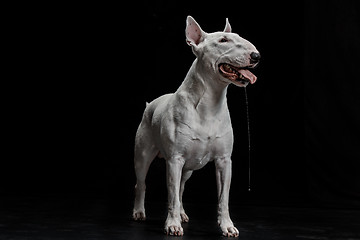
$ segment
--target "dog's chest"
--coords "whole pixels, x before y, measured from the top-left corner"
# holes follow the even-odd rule
[[[185,159],[185,169],[187,169],[196,170],[201,168],[206,165],[209,161],[211,161],[218,155],[221,150],[217,149],[219,145],[215,143],[218,142],[218,138],[213,138],[209,135],[208,139],[192,138],[187,146],[183,154],[183,155]]]
[[[185,168],[193,170],[200,169],[210,161],[231,154],[232,148],[232,129],[226,118],[216,118],[200,119],[194,114],[190,122],[178,124],[176,131],[176,141],[179,145],[179,150],[185,158]]]

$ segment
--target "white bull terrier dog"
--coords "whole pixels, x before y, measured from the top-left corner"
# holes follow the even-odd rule
[[[248,70],[257,65],[260,55],[254,45],[231,31],[231,27],[227,18],[224,32],[205,33],[192,17],[188,15],[186,23],[186,41],[191,47],[196,58],[183,82],[175,93],[164,95],[147,104],[143,117],[136,134],[134,163],[137,181],[135,188],[135,198],[133,216],[134,220],[145,220],[145,209],[144,205],[145,193],[145,180],[150,164],[156,156],[164,158],[166,162],[168,197],[168,213],[164,230],[166,234],[179,236],[183,235],[183,229],[180,222],[188,222],[189,219],[184,210],[182,200],[185,182],[189,179],[193,172],[203,167],[210,161],[215,161],[218,193],[218,223],[224,236],[237,237],[239,232],[230,218],[228,206],[232,164],[231,157],[233,146],[233,131],[226,98],[227,88],[230,83],[240,87],[246,87],[248,83],[254,84],[257,77]]]

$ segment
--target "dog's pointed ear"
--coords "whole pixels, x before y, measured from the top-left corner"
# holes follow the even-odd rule
[[[230,24],[228,18],[226,18],[226,25],[224,31],[224,32],[228,32],[231,33],[232,31],[231,25]]]
[[[203,41],[206,34],[200,27],[198,23],[190,16],[188,16],[186,22],[186,30],[185,28],[186,40],[187,44],[191,46],[196,46],[201,42]]]

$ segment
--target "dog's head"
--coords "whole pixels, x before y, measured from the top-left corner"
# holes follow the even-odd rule
[[[202,30],[197,22],[190,16],[187,17],[185,34],[187,43],[191,46],[194,53],[200,61],[203,61],[208,70],[221,81],[228,83],[232,83],[237,86],[244,87],[249,83],[254,84],[257,78],[249,69],[254,68],[258,63],[260,58],[260,54],[253,44],[236,34],[231,32],[231,27],[227,18],[224,31],[221,32],[207,33]]]

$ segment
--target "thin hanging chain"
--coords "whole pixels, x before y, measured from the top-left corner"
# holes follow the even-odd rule
[[[247,94],[246,87],[244,87],[245,96],[246,104],[247,121],[248,139],[248,191],[251,191],[251,146],[250,129],[250,125],[249,110],[248,99]]]

